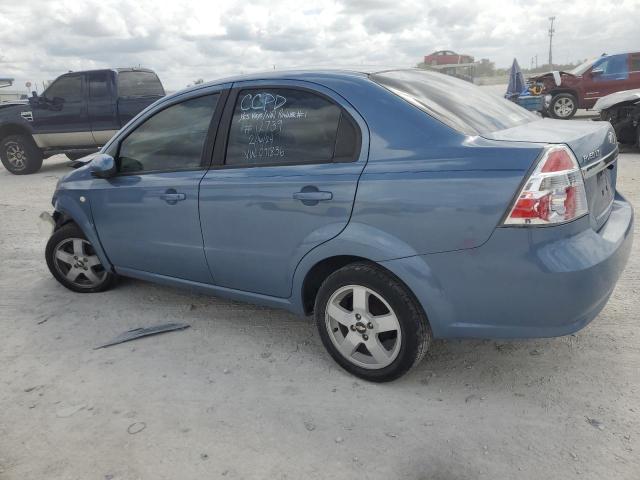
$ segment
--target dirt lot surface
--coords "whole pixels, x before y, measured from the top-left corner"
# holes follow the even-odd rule
[[[84,295],[68,292],[51,277],[43,261],[44,237],[38,232],[37,217],[44,210],[51,210],[50,200],[57,178],[69,171],[65,157],[56,157],[33,176],[17,177],[0,170],[0,480],[60,479],[344,479],[640,479],[640,282],[639,241],[609,304],[593,323],[575,336],[529,341],[437,341],[419,367],[397,382],[381,385],[365,383],[341,371],[325,352],[310,319],[300,318],[277,310],[236,303],[127,279],[108,293]],[[192,328],[100,350],[92,348],[128,329],[176,320],[190,322]],[[634,204],[640,204],[640,153],[625,153],[620,158],[619,188]]]

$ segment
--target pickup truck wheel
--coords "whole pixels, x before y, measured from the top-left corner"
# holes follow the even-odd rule
[[[54,232],[46,245],[45,256],[48,268],[56,280],[70,290],[81,293],[89,293],[105,291],[114,284],[116,276],[104,268],[92,245],[86,238],[81,229],[73,223],[69,223]]]
[[[43,155],[30,137],[25,135],[16,134],[7,136],[0,141],[0,159],[5,168],[10,172],[17,175],[31,174],[37,172],[41,167],[43,160]]]
[[[549,108],[549,111],[552,117],[558,119],[569,119],[573,117],[577,111],[578,105],[576,97],[574,95],[566,93],[562,93],[554,96],[551,101]]]
[[[368,381],[379,382],[391,381],[403,375],[420,361],[426,352],[431,338],[431,332],[426,316],[411,291],[398,279],[380,267],[367,263],[354,263],[341,268],[329,276],[322,284],[315,300],[314,312],[316,324],[323,344],[335,361],[347,371]]]

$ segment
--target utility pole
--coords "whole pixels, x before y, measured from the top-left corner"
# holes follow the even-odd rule
[[[553,25],[556,17],[552,16],[553,17],[549,17],[550,22],[550,26],[548,34],[549,34],[549,55],[548,62],[551,68],[552,64],[553,66],[552,59],[552,43],[553,35],[555,32]]]

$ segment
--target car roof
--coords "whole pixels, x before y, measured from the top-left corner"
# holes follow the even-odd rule
[[[126,67],[120,68],[104,68],[98,69],[84,70],[70,71],[58,76],[60,77],[68,75],[79,74],[91,73],[106,72],[106,71],[119,73],[124,72],[144,72],[155,73],[155,71],[146,68]]]
[[[411,70],[419,70],[415,68],[399,67],[373,67],[359,66],[355,68],[311,68],[288,70],[274,70],[244,74],[225,77],[189,87],[183,89],[168,96],[172,97],[211,86],[244,81],[269,80],[308,80],[311,78],[317,79],[320,77],[326,79],[356,79],[365,80],[371,75],[388,71]]]

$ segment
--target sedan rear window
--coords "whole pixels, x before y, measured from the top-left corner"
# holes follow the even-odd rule
[[[371,75],[371,79],[452,128],[462,133],[470,135],[479,135],[509,128],[535,121],[538,117],[514,103],[489,93],[470,83],[441,73],[415,70],[399,70],[383,72]]]

